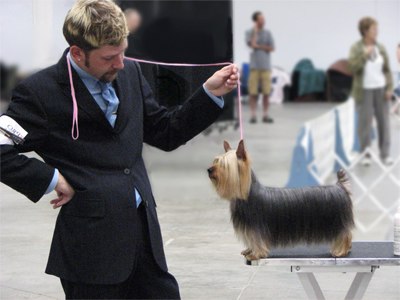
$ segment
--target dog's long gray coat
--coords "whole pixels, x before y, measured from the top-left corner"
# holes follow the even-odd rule
[[[351,199],[344,186],[348,180],[344,172],[339,171],[337,185],[297,188],[272,188],[263,186],[252,172],[252,182],[248,200],[238,199],[231,201],[231,217],[235,232],[239,235],[253,232],[263,240],[271,247],[289,246],[299,243],[311,244],[325,242],[330,242],[340,235],[352,229],[354,225]]]

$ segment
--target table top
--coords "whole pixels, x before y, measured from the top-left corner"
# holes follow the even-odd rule
[[[337,266],[341,265],[346,266],[354,266],[391,265],[393,266],[400,265],[400,256],[395,256],[393,253],[393,241],[353,241],[352,245],[352,249],[348,256],[337,258],[330,256],[330,248],[328,244],[305,246],[297,246],[293,248],[280,248],[272,249],[268,258],[250,261],[246,261],[246,264],[251,265],[267,265],[276,266],[299,265],[316,266]]]

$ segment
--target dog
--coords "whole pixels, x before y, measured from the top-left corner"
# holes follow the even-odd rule
[[[216,189],[217,194],[222,198],[230,201],[231,219],[236,235],[248,248],[241,253],[249,261],[268,257],[271,248],[282,247],[292,247],[298,244],[304,244],[309,245],[323,243],[331,243],[331,256],[336,257],[346,256],[350,252],[352,243],[352,231],[354,224],[350,186],[350,182],[344,170],[337,172],[338,182],[334,185],[298,188],[275,188],[263,186],[257,179],[251,168],[251,163],[244,146],[243,140],[241,140],[236,151],[232,150],[228,142],[224,142],[225,154],[216,157],[211,167],[207,170],[211,181]]]

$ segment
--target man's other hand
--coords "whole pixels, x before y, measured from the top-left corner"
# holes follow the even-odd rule
[[[57,184],[55,188],[58,198],[54,199],[50,201],[50,204],[52,204],[54,209],[58,208],[64,205],[70,201],[76,192],[74,190],[64,177],[60,174],[59,175],[59,176]]]
[[[222,96],[230,92],[238,86],[239,80],[239,72],[237,66],[233,64],[224,67],[216,72],[205,82],[205,86],[208,90],[210,92],[214,95],[218,97]]]

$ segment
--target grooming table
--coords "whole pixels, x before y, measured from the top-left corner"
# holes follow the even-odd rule
[[[268,258],[250,261],[246,261],[247,264],[253,266],[290,267],[290,271],[297,274],[309,299],[325,299],[321,289],[314,275],[317,272],[339,272],[343,273],[352,272],[356,272],[355,277],[347,293],[345,299],[361,299],[365,292],[376,269],[382,266],[400,266],[400,256],[393,256],[393,242],[389,241],[353,241],[352,245],[352,249],[348,256],[339,258],[331,257],[329,253],[330,249],[329,245],[305,246],[301,246],[293,248],[277,249],[273,249]]]

